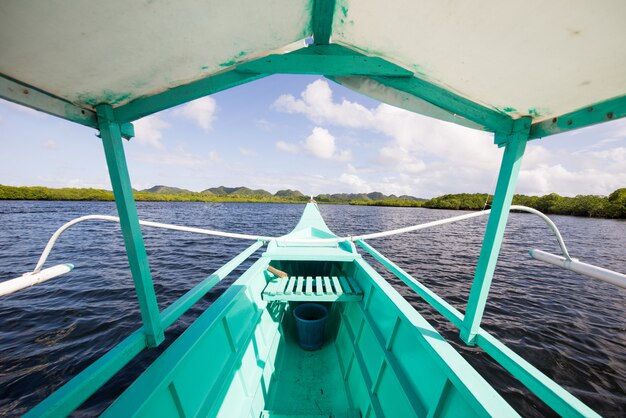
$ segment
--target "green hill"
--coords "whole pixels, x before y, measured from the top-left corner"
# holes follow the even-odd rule
[[[255,190],[245,187],[240,187],[230,194],[242,196],[271,196],[273,195],[269,192],[265,190],[259,189],[255,189]]]
[[[220,196],[228,195],[247,196],[273,196],[270,192],[260,189],[254,190],[243,186],[237,187],[230,187],[220,186],[217,187],[206,189],[201,192],[203,194],[212,194]]]
[[[372,192],[367,194],[367,197],[372,200],[382,200],[388,197],[382,193],[380,192]],[[390,197],[391,197],[395,198],[396,197],[392,195]]]
[[[387,202],[387,203],[399,201],[406,201],[417,202],[426,200],[406,195],[398,197],[395,195],[386,195],[380,192],[372,192],[370,193],[349,193],[327,194],[321,194],[315,197],[316,200],[320,202],[347,202],[345,203],[356,202],[366,204],[373,204],[379,202]],[[406,202],[401,205],[404,206],[408,206],[410,205]]]
[[[285,190],[280,190],[275,193],[274,196],[281,197],[305,197],[305,195],[299,191],[298,190],[284,189]]]
[[[161,194],[192,194],[193,192],[188,190],[175,187],[166,186],[162,185],[156,185],[148,189],[142,190],[142,192],[145,192]]]
[[[238,188],[227,188],[223,186],[219,186],[221,187],[217,187],[206,189],[200,192],[203,194],[227,195],[231,193],[231,192],[237,189]]]
[[[415,196],[404,195],[402,195],[397,198],[401,200],[418,201],[425,201],[428,199],[413,197]]]

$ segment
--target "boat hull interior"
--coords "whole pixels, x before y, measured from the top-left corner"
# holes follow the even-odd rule
[[[350,262],[319,262],[271,259],[266,253],[249,269],[160,356],[105,412],[105,416],[141,416],[342,417],[487,416],[495,406],[499,416],[517,416],[511,408],[424,319],[404,298],[358,255]],[[293,309],[301,302],[264,299],[263,291],[276,277],[266,270],[270,266],[296,275],[313,276],[342,276],[363,291],[362,300],[347,302],[320,302],[329,308],[323,348],[313,351],[302,350],[297,342]]]

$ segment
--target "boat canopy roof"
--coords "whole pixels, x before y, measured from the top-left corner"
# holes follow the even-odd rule
[[[523,3],[489,0],[479,2],[407,0],[272,0],[268,2],[244,0],[216,1],[180,0],[175,2],[110,0],[101,2],[20,0],[4,2],[0,8],[0,97],[93,127],[95,105],[106,103],[114,107],[116,119],[125,123],[188,101],[276,73],[321,74],[349,88],[391,104],[437,118],[497,133],[509,134],[515,131],[514,120],[527,116],[532,122],[531,139],[624,116],[626,112],[626,47],[626,1],[605,0],[600,3],[580,0],[527,1]]]

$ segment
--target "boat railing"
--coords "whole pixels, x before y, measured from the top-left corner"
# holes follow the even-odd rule
[[[145,326],[142,326],[65,384],[58,389],[27,413],[26,417],[47,417],[68,416],[149,345],[146,337]],[[264,245],[264,241],[257,241],[188,291],[159,314],[160,325],[164,331],[168,328],[190,308],[210,291],[223,279],[245,261],[260,248]],[[234,293],[229,297],[235,297]]]
[[[474,343],[483,350],[499,364],[556,412],[563,416],[598,416],[594,411],[501,342],[495,337],[479,327]],[[421,297],[425,301],[461,331],[465,328],[464,321],[465,317],[461,312],[379,252],[363,240],[358,240],[357,244]]]
[[[304,244],[354,242],[385,237],[412,232],[447,224],[489,215],[492,210],[484,210],[391,230],[367,234],[333,238],[305,239],[298,239],[236,233],[141,220],[138,222],[143,226],[214,236],[263,242],[276,241],[282,244]],[[527,212],[535,215],[542,219],[554,233],[562,253],[562,257],[536,249],[530,250],[530,255],[535,259],[622,287],[626,289],[626,275],[586,263],[571,257],[558,228],[551,219],[541,212],[529,207],[518,205],[512,205],[510,210]],[[43,270],[41,270],[60,235],[75,224],[90,220],[96,220],[114,222],[121,222],[118,217],[106,215],[88,215],[71,220],[60,227],[50,238],[33,271],[24,274],[17,278],[5,281],[0,283],[0,296],[12,293],[16,291],[51,279],[69,272],[75,267],[71,264],[62,264]]]
[[[140,221],[140,225],[216,236],[256,241],[252,245],[186,293],[158,315],[160,327],[165,330],[218,283],[269,241],[302,243],[307,242],[333,242],[338,243],[348,241],[356,243],[423,298],[428,303],[461,331],[467,331],[464,324],[465,316],[459,311],[368,244],[366,240],[416,231],[436,226],[487,215],[491,212],[485,210],[389,231],[363,235],[309,240],[241,234],[146,221]],[[29,412],[28,416],[56,416],[69,414],[149,345],[144,325],[112,349]],[[479,326],[472,344],[476,344],[555,411],[564,416],[598,416],[591,409]],[[19,278],[0,283],[0,295],[10,293],[3,291],[10,286],[14,291],[68,272],[73,266],[69,264],[42,269],[56,241],[65,230],[78,223],[89,220],[99,220],[119,222],[119,218],[105,215],[90,215],[78,218],[66,223],[55,232],[48,242],[33,272],[25,274]],[[619,273],[582,263],[570,257],[557,226],[545,215],[534,209],[521,206],[511,206],[512,210],[529,212],[537,215],[547,223],[555,234],[563,253],[562,257],[536,250],[531,250],[531,255],[537,259],[557,257],[562,267],[626,287],[626,276]],[[612,280],[606,280],[607,271]]]
[[[62,264],[46,269],[42,269],[59,237],[67,230],[71,227],[82,222],[96,220],[120,223],[120,217],[105,215],[87,215],[76,218],[64,224],[55,231],[47,243],[33,271],[25,273],[21,276],[17,278],[5,281],[0,283],[0,297],[14,292],[51,279],[69,272],[74,268],[74,264]],[[275,238],[269,237],[212,230],[201,228],[191,227],[148,221],[139,220],[140,225],[157,228],[207,235],[247,240],[258,241],[263,243]]]

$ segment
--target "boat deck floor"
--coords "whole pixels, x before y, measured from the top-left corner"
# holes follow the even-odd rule
[[[337,352],[334,341],[326,341],[321,349],[314,351],[306,351],[299,347],[295,337],[295,330],[290,329],[285,333],[281,363],[276,371],[277,375],[270,388],[269,401],[265,408],[271,412],[271,416],[319,416],[348,417],[350,408],[337,356]]]

